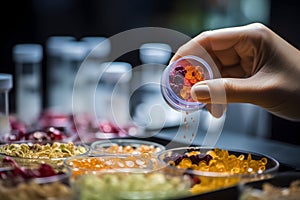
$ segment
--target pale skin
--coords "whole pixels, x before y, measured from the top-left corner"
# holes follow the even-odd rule
[[[194,44],[196,43],[202,46],[209,54],[219,69],[222,78],[222,86],[225,88],[227,103],[251,103],[259,106],[280,117],[294,121],[300,121],[300,51],[263,24],[257,23],[247,25],[203,32],[179,48],[175,55],[172,58],[170,62],[173,62],[182,56],[189,55],[201,56]],[[210,93],[215,80],[207,80],[196,84],[192,88],[191,93],[194,100],[206,103],[210,105],[211,102]]]

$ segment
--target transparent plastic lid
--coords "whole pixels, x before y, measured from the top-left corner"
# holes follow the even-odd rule
[[[127,82],[131,79],[132,75],[131,69],[132,71],[132,66],[130,63],[124,62],[106,62],[101,65],[102,68],[103,66],[104,71],[101,79],[107,82],[115,82],[113,83],[120,82]]]
[[[91,51],[91,56],[99,58],[103,58],[108,57],[111,51],[111,44],[109,39],[105,37],[95,36],[86,36],[88,37],[84,37],[80,40],[87,43],[89,50],[90,53]]]
[[[152,63],[165,64],[170,58],[172,50],[170,46],[168,44],[162,43],[146,43],[140,46],[139,53],[140,58],[143,63]]]
[[[64,43],[71,41],[76,41],[75,37],[69,36],[51,36],[47,39],[46,46],[46,50],[48,55],[53,56],[60,56],[62,49],[62,45],[63,47]]]
[[[43,50],[42,45],[38,44],[18,44],[13,47],[13,58],[15,62],[23,63],[24,62],[31,62],[36,63],[41,61],[43,57]]]
[[[193,85],[201,81],[207,80],[213,78],[213,73],[208,63],[204,59],[194,56],[185,56],[167,66],[163,73],[161,81],[161,88],[162,94],[164,98],[169,105],[176,110],[193,111],[203,108],[205,104],[200,102],[196,102],[192,99],[190,91]]]
[[[0,91],[3,90],[9,90],[13,87],[12,76],[11,74],[6,74],[0,73]]]
[[[63,43],[65,44],[63,45],[62,46],[61,53],[61,57],[66,60],[72,60],[79,61],[84,60],[84,59],[87,55],[88,51],[88,47],[87,43],[80,41],[68,41]]]

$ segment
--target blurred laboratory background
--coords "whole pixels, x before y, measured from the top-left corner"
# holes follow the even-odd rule
[[[19,117],[25,121],[34,119],[41,111],[50,107],[60,109],[67,113],[72,109],[70,97],[72,91],[68,89],[73,82],[79,66],[89,52],[99,43],[104,41],[101,51],[93,53],[87,65],[93,65],[93,55],[97,58],[101,58],[103,66],[111,51],[111,46],[106,39],[123,31],[143,27],[160,27],[175,30],[192,37],[206,30],[242,25],[254,22],[262,22],[268,26],[296,47],[300,49],[300,28],[297,23],[300,16],[296,0],[281,1],[277,0],[168,0],[153,0],[149,1],[131,0],[89,0],[85,1],[77,0],[29,0],[21,1],[11,0],[2,5],[1,20],[0,55],[0,73],[6,73],[13,74],[13,86],[9,94],[9,113],[19,113]],[[125,73],[127,77],[122,80],[122,87],[116,95],[118,110],[126,109],[126,100],[121,104],[123,96],[129,94],[133,84],[147,82],[149,78],[154,81],[158,81],[161,71],[176,50],[165,44],[145,44],[139,49],[127,53],[118,58],[114,64],[114,70],[107,70],[101,83],[104,89],[97,93],[101,97],[111,92],[110,87],[115,85],[113,77],[120,77]],[[233,131],[239,134],[248,134],[253,136],[273,139],[295,144],[300,144],[295,138],[300,132],[300,124],[282,119],[272,115],[260,108],[253,105],[243,104],[229,104],[224,129]],[[146,94],[140,99],[132,95],[132,106],[128,108],[132,118],[140,123],[148,124],[143,110],[150,106],[149,101],[163,104],[158,89],[149,87],[141,89],[140,93]],[[82,92],[78,101],[79,113],[84,106],[94,103],[87,99],[83,99],[96,88],[89,88],[89,84],[98,81],[97,73],[91,69],[86,79],[82,78],[78,90]],[[172,126],[172,122],[178,123],[175,111],[170,110],[169,118],[174,121],[165,124]],[[150,128],[156,128],[162,124],[157,115],[152,123]],[[142,71],[131,74],[129,72],[134,68],[141,65],[145,65]],[[110,114],[104,107],[99,107],[99,113]],[[151,52],[146,52],[147,48],[157,50],[154,59]],[[60,67],[63,65],[75,65],[72,69]],[[98,101],[104,104],[107,99],[98,97]],[[120,119],[129,111],[119,112]],[[26,103],[26,95],[30,96],[30,100]],[[27,88],[31,88],[29,93],[24,92]],[[93,110],[91,106],[84,111]],[[61,49],[63,42],[68,43]]]

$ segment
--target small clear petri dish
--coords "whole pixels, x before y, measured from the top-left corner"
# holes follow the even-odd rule
[[[269,179],[260,180],[252,182],[239,184],[239,200],[270,200],[279,199],[292,200],[299,199],[300,195],[300,171],[287,171],[285,172],[279,172],[273,177]]]
[[[69,157],[84,155],[88,154],[90,147],[84,144],[76,144],[72,142],[61,142],[45,141],[41,142],[33,141],[29,142],[28,141],[24,142],[19,142],[4,144],[0,145],[0,160],[7,156],[11,157],[13,159],[20,165],[26,167],[36,163],[38,164],[45,163],[49,164],[53,167],[58,170],[64,167],[64,160]]]
[[[95,172],[92,174],[82,174],[71,181],[71,186],[73,193],[81,199],[112,199],[116,200],[133,199],[147,199],[151,200],[162,199],[170,199],[187,197],[191,195],[189,190],[191,186],[192,181],[190,177],[182,174],[178,171],[160,170],[156,171],[145,169],[141,170],[133,169],[117,169],[115,170],[103,170]]]
[[[37,163],[30,163],[25,166],[18,164],[10,157],[5,157],[6,160],[0,159],[0,195],[1,199],[19,199],[26,200],[49,199],[56,199],[67,200],[72,198],[72,192],[69,181],[71,173],[68,169],[64,169],[58,170],[52,168],[48,165]]]
[[[91,144],[91,152],[97,154],[123,154],[138,155],[146,153],[151,154],[157,154],[157,153],[165,150],[167,148],[161,144],[154,142],[137,139],[130,139],[122,138],[124,139],[120,139],[100,140],[96,141]]]
[[[75,178],[81,175],[86,174],[93,174],[99,171],[103,171],[104,170],[109,171],[124,170],[129,169],[137,171],[153,170],[154,166],[150,156],[130,155],[125,155],[107,154],[105,155],[92,155],[76,156],[68,158],[64,161],[64,166],[68,168],[72,173],[72,178]]]
[[[184,56],[167,66],[162,75],[161,82],[161,91],[164,99],[170,106],[176,110],[181,111],[195,111],[203,108],[206,104],[199,102],[193,101],[190,91],[192,86],[198,82],[206,80],[213,79],[213,72],[211,68],[207,62],[204,59],[191,55],[187,56]]]
[[[6,134],[0,136],[0,142],[3,143],[24,142],[36,141],[37,142],[49,141],[54,142],[74,142],[78,137],[76,132],[72,130],[65,127],[60,127],[51,126],[47,127],[39,128],[24,132],[21,130],[12,130]]]
[[[279,165],[278,161],[273,158],[266,155],[253,152],[248,152],[240,150],[235,150],[204,147],[181,147],[167,150],[158,154],[158,160],[164,164],[181,171],[193,177],[194,183],[190,191],[195,195],[206,193],[232,187],[244,182],[249,182],[259,180],[267,179],[274,176],[278,172]]]

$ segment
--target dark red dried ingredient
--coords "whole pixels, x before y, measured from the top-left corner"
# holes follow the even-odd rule
[[[11,167],[11,169],[5,170],[0,171],[0,180],[7,180],[11,181],[16,180],[25,180],[25,181],[29,180],[33,178],[38,178],[54,176],[59,174],[63,174],[63,172],[61,172],[57,173],[51,165],[45,163],[41,164],[38,168],[28,168],[22,167],[17,164],[15,160],[10,157],[7,156],[2,159],[2,164],[3,162],[4,166]]]

